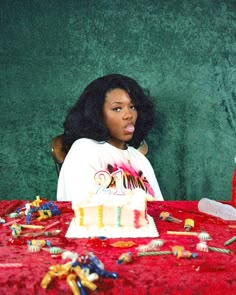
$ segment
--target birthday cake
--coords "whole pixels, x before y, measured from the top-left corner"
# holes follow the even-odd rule
[[[75,213],[65,237],[72,238],[85,238],[97,236],[104,236],[112,238],[125,237],[158,237],[159,235],[152,217],[147,214],[147,203],[148,197],[144,190],[140,189],[133,190],[124,190],[123,194],[101,193],[94,193],[85,198],[72,203],[72,208]]]

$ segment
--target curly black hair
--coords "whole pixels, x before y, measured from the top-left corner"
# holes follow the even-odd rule
[[[138,112],[138,117],[135,126],[135,131],[131,140],[126,143],[137,148],[147,135],[154,123],[154,115],[155,117],[154,105],[148,91],[143,89],[134,79],[120,74],[111,74],[99,78],[90,83],[85,89],[75,104],[68,113],[64,122],[63,145],[65,152],[68,152],[73,142],[80,138],[89,138],[98,141],[108,141],[110,137],[108,128],[105,125],[103,121],[103,112],[102,112],[106,94],[113,89],[121,89],[126,91],[132,100]]]

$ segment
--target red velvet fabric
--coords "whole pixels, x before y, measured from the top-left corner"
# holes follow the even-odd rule
[[[73,215],[70,202],[55,202],[61,210],[61,215],[39,222],[33,219],[31,224],[40,224],[46,226],[58,220],[60,223],[51,229],[61,228],[61,232],[58,236],[50,238],[52,245],[83,254],[87,251],[92,251],[104,264],[106,270],[118,272],[118,279],[104,278],[100,277],[95,283],[98,287],[96,291],[86,290],[87,294],[137,294],[141,295],[154,294],[194,295],[211,294],[236,294],[236,274],[235,270],[236,264],[236,242],[224,247],[224,242],[236,235],[236,229],[228,225],[236,225],[236,222],[227,222],[217,218],[200,213],[197,208],[197,202],[193,201],[165,201],[148,203],[148,213],[154,217],[160,236],[165,242],[161,249],[162,251],[170,250],[172,246],[181,245],[191,252],[199,253],[196,259],[178,258],[174,255],[150,256],[137,257],[136,247],[128,248],[115,248],[110,246],[91,244],[89,239],[65,239],[65,234]],[[28,253],[26,242],[22,245],[9,245],[9,241],[12,237],[10,227],[1,225],[0,254],[0,294],[16,294],[20,295],[35,294],[47,295],[62,294],[73,294],[64,279],[54,278],[47,289],[42,289],[39,284],[51,265],[66,263],[59,255],[52,255],[48,252],[42,250],[36,253]],[[169,235],[166,231],[184,231],[183,225],[186,218],[192,218],[195,222],[194,232],[207,231],[213,239],[206,244],[214,247],[231,249],[231,254],[226,254],[214,252],[202,252],[196,250],[196,245],[200,240],[194,236],[185,236]],[[0,216],[7,221],[13,220],[5,216],[25,203],[24,201],[15,200],[11,201],[0,201]],[[184,220],[178,224],[160,220],[159,216],[162,211],[168,211],[172,216]],[[121,254],[131,251],[133,259],[131,263],[117,265],[117,260]],[[146,244],[153,239],[148,238],[124,239],[123,240],[134,241],[137,245]],[[22,267],[2,267],[2,263],[21,263]],[[121,239],[108,239],[108,244]],[[20,223],[25,223],[24,216]],[[37,237],[42,240],[45,237]]]

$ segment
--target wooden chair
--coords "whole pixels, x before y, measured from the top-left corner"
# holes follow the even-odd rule
[[[51,142],[51,154],[53,158],[55,165],[57,174],[59,177],[60,170],[66,156],[66,152],[63,149],[62,138],[62,134],[53,138]]]
[[[66,154],[64,150],[63,149],[62,138],[62,134],[60,134],[52,139],[51,144],[51,152],[55,165],[57,174],[59,177],[60,170],[66,156]],[[147,141],[143,141],[139,147],[138,149],[142,154],[146,155],[148,151],[148,146],[146,142]]]

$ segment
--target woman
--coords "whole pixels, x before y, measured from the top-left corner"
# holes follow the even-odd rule
[[[164,200],[161,192],[152,167],[147,158],[136,149],[144,139],[153,125],[154,121],[154,106],[150,99],[136,81],[126,76],[118,74],[111,74],[97,79],[90,83],[85,89],[78,100],[69,112],[64,123],[64,127],[63,142],[65,151],[68,153],[61,169],[58,182],[57,199],[60,201],[76,201],[78,199],[83,198],[94,192],[110,192],[118,194],[123,193],[125,189],[131,189],[140,188],[146,191],[154,200]]]

